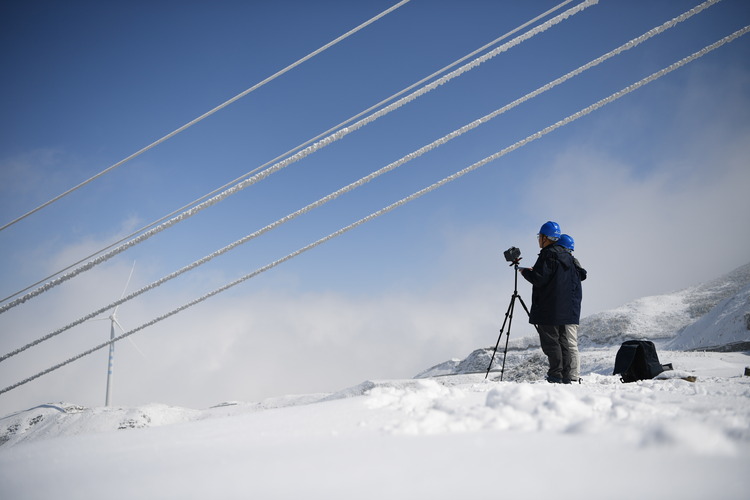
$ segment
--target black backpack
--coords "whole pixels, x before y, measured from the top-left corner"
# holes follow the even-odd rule
[[[666,370],[672,370],[671,364],[663,365],[660,362],[653,342],[645,340],[631,340],[623,343],[618,351],[616,355],[614,370],[613,375],[621,374],[621,381],[626,383],[646,379],[651,379]]]

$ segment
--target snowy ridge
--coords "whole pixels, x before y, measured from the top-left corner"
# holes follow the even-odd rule
[[[27,438],[42,439],[67,435],[77,435],[85,433],[96,433],[111,430],[121,430],[173,424],[193,420],[199,412],[162,405],[149,405],[138,408],[87,408],[69,403],[59,403],[57,404],[46,404],[3,418],[0,422],[3,432],[0,436],[0,445],[13,444],[23,441]]]
[[[722,334],[713,340],[713,327],[706,325],[706,321],[722,320],[728,322],[727,312],[720,312],[725,306],[722,301],[733,300],[732,323],[738,325],[746,323],[745,314],[750,313],[746,289],[750,284],[750,263],[717,279],[672,293],[641,298],[616,308],[582,318],[579,330],[579,343],[582,348],[617,344],[634,339],[647,339],[665,342],[664,348],[687,350],[705,348],[714,348],[727,345],[738,345],[740,350],[748,348],[742,346],[742,342],[750,342],[750,330],[739,327],[730,328],[731,334],[722,326]],[[537,337],[510,338],[509,349],[520,350],[540,347]],[[694,332],[692,325],[701,319],[701,323],[695,327],[709,332],[702,335],[694,333],[684,336],[680,333],[689,327]],[[686,341],[689,336],[693,342]]]
[[[670,294],[642,298],[618,308],[589,316],[582,319],[579,332],[579,340],[582,345],[603,345],[622,342],[631,339],[666,339],[675,337],[681,331],[711,311],[722,301],[742,292],[750,283],[750,264],[746,264],[722,277],[703,284]],[[750,340],[750,331],[737,332],[738,338],[721,337],[726,343]],[[680,346],[679,342],[672,344],[677,348],[689,349],[719,344],[689,345]],[[746,299],[745,312],[750,312]]]
[[[750,350],[750,284],[736,294],[724,299],[715,307],[695,322],[682,329],[674,339],[664,346],[669,349],[684,350],[706,349],[715,350]]]

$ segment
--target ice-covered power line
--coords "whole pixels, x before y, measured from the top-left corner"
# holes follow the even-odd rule
[[[382,168],[274,222],[148,285],[113,303],[99,309],[28,344],[0,357],[1,362],[78,325],[167,282],[265,233],[342,195],[359,187],[376,178],[401,166],[487,122],[513,108],[543,93],[625,51],[630,49],[690,18],[720,0],[709,0],[686,12],[603,55],[508,104],[450,133]]]
[[[227,188],[247,178],[266,167],[298,151],[319,139],[352,122],[358,118],[390,102],[407,92],[447,71],[464,61],[495,45],[505,39],[560,9],[575,0],[567,0],[540,14],[490,42],[424,78],[416,82],[385,99],[289,150],[237,178],[190,202],[151,223],[147,224],[103,248],[36,282],[4,298],[0,299],[0,303],[5,302],[87,261],[151,228],[189,208],[196,205]]]
[[[86,180],[62,193],[32,210],[0,227],[0,232],[31,215],[54,203],[111,171],[164,142],[247,95],[252,92],[324,51],[409,2],[411,0],[401,0],[400,2],[316,50],[237,95],[161,138]]]
[[[127,250],[177,223],[182,221],[260,181],[280,170],[339,140],[349,134],[369,124],[432,90],[469,71],[496,56],[525,41],[591,6],[596,4],[599,0],[588,0],[572,8],[466,64],[433,82],[347,127],[341,129],[302,150],[205,201],[187,210],[152,229],[69,272],[0,307],[0,314],[31,299]]]
[[[659,71],[555,123],[498,152],[479,161],[425,188],[343,228],[257,270],[191,301],[140,326],[51,367],[1,390],[0,395],[47,374],[108,346],[189,308],[250,279],[326,242],[424,195],[477,169],[523,146],[600,108],[667,74],[748,33],[750,26],[746,26],[730,35]]]

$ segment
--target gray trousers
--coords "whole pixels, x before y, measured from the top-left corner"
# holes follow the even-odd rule
[[[562,379],[566,381],[578,381],[580,374],[580,362],[578,350],[577,335],[578,325],[570,324],[572,325],[538,325],[537,327],[540,338],[540,342],[542,350],[549,360],[549,364],[548,377]]]

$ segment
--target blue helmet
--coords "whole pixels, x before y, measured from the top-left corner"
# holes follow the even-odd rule
[[[543,235],[553,241],[557,241],[560,237],[561,233],[560,227],[557,223],[552,221],[549,221],[542,225],[539,234]]]
[[[558,245],[563,246],[563,247],[572,251],[574,250],[574,239],[570,236],[566,234],[562,234],[557,242]]]

